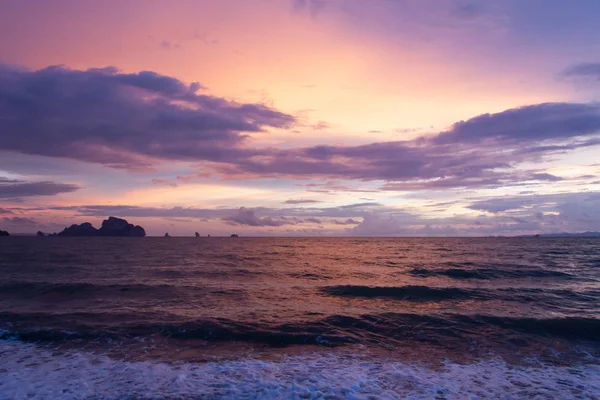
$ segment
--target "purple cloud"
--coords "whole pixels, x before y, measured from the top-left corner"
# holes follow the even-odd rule
[[[541,104],[516,108],[493,114],[484,114],[468,120],[455,123],[450,130],[440,133],[434,141],[441,144],[450,143],[483,143],[487,140],[492,140],[498,142],[509,142],[516,141],[522,145],[527,142],[551,139],[568,139],[576,137],[597,134],[600,130],[600,106],[595,104],[561,103],[545,103]]]
[[[14,180],[0,177],[0,198],[15,198],[35,196],[50,196],[62,193],[68,193],[73,192],[79,189],[78,185],[59,183],[49,181],[39,182],[27,182],[19,180]]]
[[[322,201],[307,199],[289,199],[284,202],[284,204],[298,205],[299,204],[312,204],[319,203]]]
[[[308,218],[303,221],[309,223],[322,224],[322,221],[320,219],[313,217],[309,218]]]
[[[370,144],[358,146],[319,146],[285,149],[248,147],[243,132],[258,132],[270,127],[287,128],[296,122],[294,117],[260,104],[241,104],[199,93],[201,87],[198,83],[186,84],[174,78],[147,71],[126,75],[113,68],[78,71],[56,66],[34,71],[3,66],[0,72],[0,149],[30,154],[76,159],[121,168],[149,168],[158,160],[171,160],[204,162],[202,173],[237,179],[249,179],[261,177],[298,178],[320,178],[328,181],[323,184],[308,184],[307,189],[324,193],[346,191],[375,191],[379,188],[353,188],[333,180],[384,181],[383,190],[410,190],[517,185],[532,181],[555,181],[559,179],[541,171],[519,172],[514,167],[525,161],[539,161],[545,156],[578,148],[600,145],[600,106],[596,104],[548,103],[520,107],[493,114],[486,114],[455,123],[451,128],[433,137],[423,136],[413,140]]]
[[[600,82],[600,63],[582,63],[570,67],[563,71],[562,75],[566,77],[575,78],[580,78],[589,79]]]
[[[259,104],[240,104],[219,98],[197,93],[201,87],[197,82],[187,85],[176,79],[148,71],[132,74],[122,74],[116,68],[92,69],[81,71],[58,67],[50,67],[36,71],[0,66],[0,141],[0,149],[30,154],[69,158],[125,168],[150,166],[152,158],[169,159],[187,159],[216,161],[238,157],[241,150],[234,148],[244,140],[243,132],[258,132],[267,127],[288,128],[294,121],[293,117]]]
[[[357,225],[361,222],[350,218],[349,219],[343,220],[333,220],[332,222],[337,225]]]
[[[235,214],[222,218],[224,221],[235,224],[252,226],[259,227],[263,227],[268,226],[275,227],[290,224],[290,222],[284,219],[276,219],[269,217],[259,218],[261,217],[256,216],[255,211],[244,207],[241,207]]]
[[[177,184],[169,181],[169,180],[155,178],[151,180],[151,182],[152,184],[157,185],[168,186],[175,187],[179,186]]]
[[[326,0],[292,0],[292,7],[295,12],[300,12],[308,10],[313,17],[317,16],[324,10],[327,5],[328,1]]]
[[[13,217],[9,218],[4,216],[3,221],[4,223],[12,225],[25,226],[37,225],[36,224],[38,222],[31,218],[21,217]]]

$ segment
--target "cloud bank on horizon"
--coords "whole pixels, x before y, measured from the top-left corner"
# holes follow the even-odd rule
[[[41,230],[50,231],[84,220],[98,221],[109,215],[132,218],[153,234],[191,235],[195,231],[226,235],[233,230],[246,235],[332,235],[397,236],[502,235],[600,230],[600,102],[600,59],[590,59],[588,54],[598,54],[600,30],[589,16],[599,5],[591,0],[568,6],[561,2],[419,1],[312,0],[283,2],[226,0],[222,3],[199,1],[175,8],[148,2],[139,14],[127,14],[133,4],[64,1],[56,10],[41,6],[29,14],[25,4],[0,0],[0,154],[0,228],[16,232]],[[114,7],[131,17],[128,26],[103,37],[118,21]],[[64,23],[85,17],[91,22],[76,37]],[[570,45],[554,40],[557,25],[568,30]],[[204,32],[187,15],[196,11],[206,23]],[[401,28],[390,17],[406,22]]]

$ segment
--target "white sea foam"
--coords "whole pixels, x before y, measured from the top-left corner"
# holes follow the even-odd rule
[[[508,399],[596,399],[600,394],[600,365],[590,365],[570,368],[542,365],[538,367],[509,365],[499,360],[491,360],[465,365],[449,363],[439,370],[417,365],[377,360],[365,361],[365,357],[315,354],[291,357],[279,362],[254,360],[218,362],[203,364],[181,363],[173,365],[155,362],[126,362],[112,360],[106,357],[80,352],[54,354],[37,346],[16,341],[0,341],[0,399],[184,399],[193,398],[254,399],[304,398],[317,399]]]

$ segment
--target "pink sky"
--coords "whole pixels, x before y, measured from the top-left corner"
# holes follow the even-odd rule
[[[597,1],[504,1],[271,0],[175,1],[0,1],[0,228],[13,232],[58,231],[71,223],[98,222],[111,214],[144,226],[151,235],[229,234],[260,235],[504,235],[527,233],[596,230],[600,223],[600,167],[597,160],[600,126],[600,58],[600,31],[594,17],[600,10]]]

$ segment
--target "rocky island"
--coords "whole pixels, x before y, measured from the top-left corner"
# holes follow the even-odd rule
[[[66,228],[57,235],[59,236],[76,237],[92,237],[96,236],[113,237],[142,237],[146,236],[145,229],[138,225],[135,226],[124,219],[113,217],[109,217],[108,219],[103,221],[100,229],[96,229],[91,223],[87,222],[78,225],[74,224]]]
[[[10,235],[7,231],[1,230],[0,231],[0,237],[4,236],[8,237],[6,236],[10,236]]]

